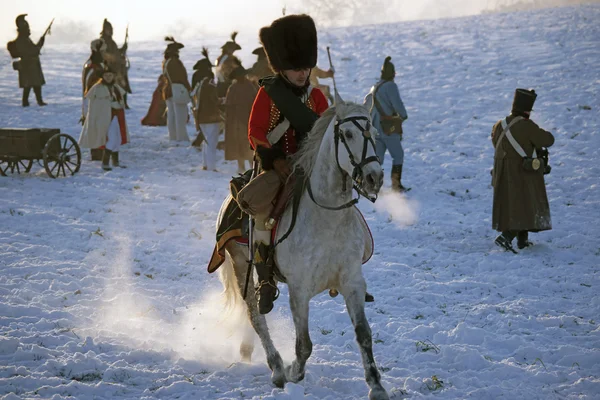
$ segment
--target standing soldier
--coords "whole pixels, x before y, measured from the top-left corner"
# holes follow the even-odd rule
[[[274,74],[269,64],[264,48],[262,46],[255,49],[252,53],[257,56],[257,61],[253,64],[252,68],[248,72],[248,78],[252,81],[258,83],[259,80]]]
[[[259,90],[253,105],[249,123],[249,141],[259,157],[264,176],[268,178],[259,180],[278,187],[288,180],[291,170],[288,156],[297,152],[300,144],[321,114],[328,108],[327,99],[318,88],[310,88],[309,78],[311,69],[315,67],[317,59],[317,34],[314,22],[309,15],[290,15],[274,21],[271,26],[260,29],[260,38],[272,69],[277,75],[261,80]],[[266,225],[271,210],[261,215],[255,215],[256,223],[254,233],[255,265],[258,276],[259,310],[262,315],[270,312],[277,294],[271,256],[271,227]],[[251,181],[246,188],[253,186]],[[274,192],[268,189],[263,192]]]
[[[227,42],[221,47],[222,51],[221,55],[217,58],[217,67],[216,67],[218,82],[218,94],[220,98],[224,98],[231,83],[229,76],[234,69],[241,64],[240,60],[232,54],[237,50],[241,50],[241,46],[236,42],[237,32],[233,32],[231,35],[231,40]]]
[[[254,100],[258,90],[254,83],[246,78],[247,71],[240,65],[231,73],[230,78],[233,82],[228,90],[225,101],[226,112],[225,127],[225,160],[236,160],[238,164],[238,172],[243,173],[246,171],[245,162],[247,159],[251,166],[252,154],[247,138],[248,132],[248,123]]]
[[[91,42],[91,55],[84,65],[82,72],[82,115],[80,121],[83,126],[87,113],[87,105],[86,95],[90,88],[101,79],[104,71],[103,53],[106,49],[106,43],[101,39],[96,39]],[[102,160],[104,147],[99,148],[91,148],[91,157],[92,161],[98,161]]]
[[[128,68],[126,54],[128,47],[127,39],[121,48],[119,48],[113,38],[113,25],[106,19],[103,20],[103,28],[101,34],[101,38],[106,42],[106,49],[104,53],[104,59],[106,64],[109,65],[112,70],[116,71],[116,83],[126,91],[124,98],[126,108],[130,108],[127,105],[127,94],[132,92],[129,84],[128,75]]]
[[[125,92],[119,85],[115,83],[116,73],[107,65],[103,72],[101,80],[92,86],[85,95],[89,102],[86,119],[79,140],[80,147],[94,149],[104,146],[102,162],[102,169],[109,172],[112,168],[109,164],[112,158],[113,167],[121,167],[119,160],[119,151],[121,146],[129,142],[129,133],[125,118],[124,105],[125,105],[123,97]]]
[[[383,164],[386,148],[392,156],[392,168],[391,172],[392,190],[396,192],[404,192],[411,189],[405,188],[402,184],[402,176],[404,157],[404,151],[402,145],[403,132],[402,129],[402,122],[408,118],[405,107],[399,93],[399,89],[394,80],[396,74],[394,65],[391,61],[391,57],[387,56],[382,67],[380,80],[376,85],[372,87],[370,92],[365,98],[365,105],[371,108],[372,123],[379,133],[376,138],[376,152],[381,164]]]
[[[29,97],[31,89],[33,88],[38,105],[43,106],[48,105],[43,101],[42,94],[42,87],[45,83],[40,60],[40,53],[45,41],[45,35],[50,32],[52,22],[44,34],[35,45],[30,38],[31,33],[29,23],[25,20],[26,14],[21,14],[16,19],[16,23],[18,35],[16,39],[8,43],[7,46],[12,58],[20,58],[20,60],[13,62],[13,69],[18,70],[19,78],[19,87],[23,89],[22,106],[29,107]]]
[[[179,50],[185,46],[175,41],[174,37],[165,37],[166,41],[170,42],[164,52],[163,75],[168,79],[163,91],[163,97],[167,104],[167,120],[169,139],[176,141],[190,141],[187,132],[188,108],[187,104],[192,100],[190,95],[191,87],[188,80],[187,72],[182,62],[179,57]]]
[[[516,253],[512,246],[512,241],[516,235],[518,248],[522,249],[531,245],[528,239],[528,232],[537,232],[551,229],[551,219],[544,178],[544,172],[550,172],[542,158],[537,158],[543,148],[552,146],[555,140],[552,134],[542,129],[529,118],[537,96],[534,90],[516,89],[511,114],[504,119],[497,122],[492,129],[492,141],[495,148],[494,167],[492,174],[492,184],[494,188],[492,227],[502,233],[495,240],[496,244],[506,250]]]

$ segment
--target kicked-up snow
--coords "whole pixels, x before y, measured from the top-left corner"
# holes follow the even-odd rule
[[[340,92],[346,100],[360,101],[378,77],[384,57],[391,54],[398,73],[397,80],[409,114],[404,137],[406,160],[403,183],[413,188],[405,197],[389,194],[390,158],[385,159],[386,183],[378,203],[360,202],[375,238],[376,252],[362,270],[376,302],[365,305],[383,382],[392,398],[483,399],[596,399],[600,397],[600,96],[600,6],[594,5],[521,13],[328,30],[320,33],[321,67],[326,67],[325,46],[331,46]],[[353,330],[342,299],[322,294],[311,301],[310,331],[314,346],[304,381],[275,390],[258,340],[252,364],[240,363],[237,315],[222,311],[219,279],[205,271],[214,243],[214,222],[236,166],[219,158],[218,172],[201,171],[201,153],[188,146],[168,142],[166,128],[142,127],[138,122],[146,112],[160,70],[163,43],[130,44],[132,89],[128,121],[133,142],[122,149],[121,160],[129,168],[103,173],[85,150],[84,162],[77,176],[52,180],[35,164],[31,173],[0,178],[0,399],[353,399],[366,398],[368,391]],[[493,153],[490,137],[492,125],[509,112],[515,87],[534,87],[539,95],[532,119],[557,137],[551,152],[552,173],[546,177],[554,230],[530,235],[536,245],[515,255],[494,247],[491,226],[492,189],[489,184]],[[0,52],[0,127],[56,127],[78,139],[80,131],[80,67],[88,56],[87,46],[52,46],[51,36],[41,58],[48,83],[43,89],[49,106],[21,108],[16,76],[6,52]],[[277,346],[288,364],[293,359],[294,341],[286,287],[281,285],[282,294],[268,320]],[[207,43],[216,57],[219,40],[197,40],[184,48],[181,56],[189,71]],[[255,38],[245,38],[241,54],[246,66],[251,66]]]

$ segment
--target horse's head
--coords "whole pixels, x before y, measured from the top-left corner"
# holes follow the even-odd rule
[[[376,130],[372,125],[369,111],[366,107],[354,103],[336,102],[334,126],[334,138],[338,167],[350,176],[359,190],[370,197],[375,197],[383,184],[383,172],[375,151],[375,138]]]

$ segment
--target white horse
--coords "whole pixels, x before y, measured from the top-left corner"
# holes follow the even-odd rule
[[[366,285],[362,272],[362,260],[365,249],[365,233],[360,214],[353,206],[353,185],[365,195],[375,198],[383,182],[383,172],[375,154],[369,110],[361,105],[342,102],[326,111],[316,123],[293,160],[294,167],[303,169],[308,190],[303,193],[300,202],[295,227],[287,239],[277,246],[275,260],[289,287],[290,306],[296,331],[296,359],[285,370],[282,360],[271,339],[265,317],[258,312],[256,295],[253,290],[249,290],[244,300],[250,322],[262,342],[272,374],[272,382],[278,387],[283,387],[286,381],[297,382],[304,378],[306,362],[312,351],[312,343],[309,334],[309,300],[326,289],[334,289],[343,295],[355,332],[362,358],[370,399],[389,399],[380,381],[380,375],[373,356],[371,330],[364,312]],[[247,273],[247,248],[230,241],[226,248],[226,261],[220,269],[220,276],[228,302],[241,301]],[[247,327],[240,350],[243,361],[249,361],[254,348],[254,333]],[[288,230],[292,219],[291,207],[283,214],[278,231],[277,240]],[[254,277],[250,276],[250,287],[254,287]]]

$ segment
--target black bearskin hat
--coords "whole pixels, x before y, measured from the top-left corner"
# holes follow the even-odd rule
[[[391,61],[391,57],[389,56],[385,58],[384,63],[381,70],[381,79],[384,80],[390,80],[394,79],[396,73],[394,64]]]
[[[170,42],[167,46],[164,52],[165,55],[178,55],[180,49],[185,47],[184,46],[183,44],[178,42],[171,36],[171,37],[168,36],[164,38],[165,41]]]
[[[289,69],[314,68],[317,62],[317,34],[315,25],[313,19],[307,15],[303,14],[301,15],[291,15],[280,18],[276,20],[268,27],[264,27],[260,30],[259,35],[260,40],[263,45],[271,67],[276,72]]]
[[[241,50],[241,46],[236,42],[236,38],[238,34],[238,32],[233,32],[230,37],[231,37],[231,40],[226,42],[226,43],[220,48],[226,50],[231,50],[231,52],[233,52],[237,50]]]
[[[27,27],[28,29],[29,25],[28,23],[25,19],[25,17],[29,14],[22,14],[17,16],[15,21],[17,29],[20,30]]]
[[[516,89],[512,106],[512,113],[527,112],[531,112],[536,99],[537,95],[533,89],[525,89],[520,88]]]
[[[194,70],[198,70],[207,72],[211,72],[213,66],[209,58],[208,48],[204,47],[203,46],[202,52],[202,56],[203,54],[204,58],[199,60],[193,67]]]

